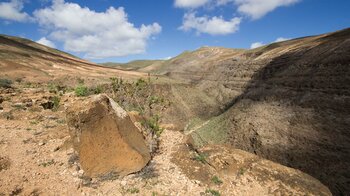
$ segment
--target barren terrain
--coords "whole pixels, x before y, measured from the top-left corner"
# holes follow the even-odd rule
[[[11,87],[2,87],[0,97],[0,194],[25,195],[51,194],[68,195],[123,195],[127,194],[150,195],[255,195],[259,194],[268,195],[331,195],[345,195],[349,192],[350,144],[350,29],[336,32],[275,43],[252,50],[230,49],[215,47],[204,47],[194,51],[185,52],[174,58],[162,61],[138,61],[116,66],[124,70],[98,65],[24,39],[0,35],[0,78],[12,81]],[[92,179],[85,174],[73,150],[69,135],[65,109],[71,101],[86,100],[99,93],[106,93],[125,109],[141,114],[138,124],[152,130],[152,137],[157,137],[157,143],[152,151],[152,159],[142,171],[124,177],[108,176]],[[142,119],[148,119],[145,124]]]

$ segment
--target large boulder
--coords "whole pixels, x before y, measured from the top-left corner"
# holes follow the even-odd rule
[[[106,95],[98,95],[83,101],[79,100],[72,103],[66,108],[66,115],[70,133],[75,151],[78,153],[80,164],[86,175],[92,177],[103,176],[112,173],[122,176],[139,171],[148,163],[151,157],[148,149],[142,134],[132,121],[126,111]]]

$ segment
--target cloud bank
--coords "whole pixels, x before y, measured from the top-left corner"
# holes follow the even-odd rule
[[[54,0],[52,6],[38,10],[33,13],[36,19],[41,26],[50,31],[49,38],[62,42],[65,50],[73,52],[84,53],[86,58],[94,59],[125,56],[135,54],[140,54],[145,52],[147,44],[147,40],[153,36],[160,33],[162,28],[157,22],[149,25],[141,25],[140,27],[136,27],[128,21],[128,17],[127,14],[122,7],[118,8],[111,7],[104,12],[97,12],[86,7],[82,7],[78,4],[65,2],[64,0]]]
[[[302,0],[175,0],[175,6],[181,8],[188,9],[183,18],[183,23],[180,29],[186,31],[191,29],[195,30],[197,34],[204,33],[212,35],[225,35],[235,33],[238,29],[242,21],[242,17],[246,17],[255,20],[262,18],[262,17],[280,7],[289,6],[298,2]],[[229,20],[225,20],[222,16],[214,16],[210,18],[207,16],[195,16],[194,11],[192,11],[202,7],[208,7],[215,8],[221,6],[232,6],[232,8],[235,8],[235,13],[240,14],[241,17],[235,17]]]

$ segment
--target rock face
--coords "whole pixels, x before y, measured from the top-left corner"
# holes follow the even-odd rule
[[[109,97],[105,95],[99,95],[93,97],[86,101],[76,101],[66,108],[67,121],[74,148],[78,153],[80,163],[87,176],[96,177],[113,173],[122,176],[139,171],[150,161],[150,155],[144,139],[141,133],[131,120],[127,112],[123,109]]]

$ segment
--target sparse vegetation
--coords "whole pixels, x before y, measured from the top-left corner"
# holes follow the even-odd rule
[[[148,128],[153,132],[151,133],[155,134],[158,138],[164,130],[165,129],[161,128],[159,124],[160,118],[158,115],[155,115],[150,118],[149,118],[142,122],[142,125],[147,128]]]
[[[8,112],[4,112],[3,115],[3,117],[7,119],[8,120],[14,120],[15,118],[13,114],[12,110]]]
[[[125,81],[120,78],[110,78],[111,81],[110,88],[114,100],[125,109],[129,111],[137,111],[143,116],[145,120],[141,122],[143,127],[151,133],[159,137],[164,130],[160,127],[161,116],[159,115],[160,111],[169,106],[169,101],[162,96],[156,93],[151,83],[151,79],[146,80],[141,78],[133,82],[131,81]]]
[[[198,161],[204,164],[207,163],[206,159],[206,155],[204,154],[199,153],[197,154],[193,157],[193,161],[194,160]]]
[[[105,91],[104,90],[104,89],[102,85],[96,85],[98,86],[91,87],[89,88],[89,92],[92,94],[100,94]]]
[[[136,194],[140,192],[138,188],[130,188],[125,191],[131,194]]]
[[[52,99],[53,103],[53,107],[52,110],[54,111],[58,110],[58,109],[60,105],[60,97],[56,96],[55,95]]]
[[[89,91],[88,87],[81,85],[80,85],[75,88],[75,92],[76,96],[80,97],[84,97],[89,95]]]
[[[215,196],[220,196],[221,195],[217,190],[209,189],[208,189],[204,192],[208,195]]]
[[[11,106],[13,107],[17,110],[24,110],[25,108],[26,107],[22,104],[15,104]]]
[[[213,176],[213,178],[211,180],[214,184],[219,185],[220,185],[224,182],[217,176]]]
[[[47,87],[50,93],[54,93],[56,94],[60,93],[62,94],[68,91],[69,88],[67,86],[60,83],[52,82],[53,83],[49,83]]]
[[[25,82],[23,85],[24,88],[36,88],[40,86],[39,84],[30,82],[28,81],[29,82]]]
[[[240,168],[238,172],[238,175],[244,175],[244,174],[246,170],[244,168]]]
[[[13,83],[12,80],[0,78],[0,88],[11,88]]]
[[[39,164],[39,166],[47,167],[55,163],[56,162],[52,159],[50,160]]]

